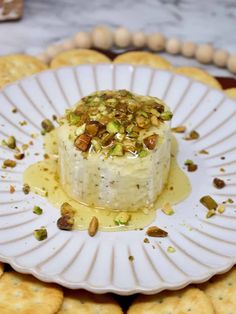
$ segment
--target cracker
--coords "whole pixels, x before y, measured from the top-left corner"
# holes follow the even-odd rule
[[[222,275],[218,275],[214,277],[205,284],[199,287],[206,293],[206,295],[210,298],[214,308],[216,314],[236,314],[236,268],[233,268],[232,270]]]
[[[92,63],[93,64],[100,63],[104,63],[111,62],[111,61],[108,57],[101,53],[93,50],[87,49],[73,49],[68,51],[62,52],[55,57],[56,58],[52,59],[51,64],[50,63],[51,68],[56,68],[64,66],[72,66],[82,64]]]
[[[172,70],[176,73],[184,75],[196,80],[197,80],[214,88],[221,89],[223,89],[222,88],[219,82],[212,76],[208,73],[198,68],[194,67],[179,67]]]
[[[81,290],[71,290],[65,289],[65,295],[64,300],[61,308],[58,314],[95,314],[93,313],[100,314],[122,314],[123,312],[121,308],[111,295],[106,294],[104,295],[97,295]]]
[[[155,295],[149,296],[140,295],[129,308],[128,314],[137,314],[135,313],[144,314],[182,314],[186,313],[197,314],[213,314],[214,310],[210,300],[200,289],[196,288],[189,287],[184,289],[176,291],[165,291]]]
[[[226,95],[234,99],[236,99],[236,88],[230,88],[223,91],[227,94]]]
[[[4,264],[0,262],[0,278],[3,274],[4,272]]]
[[[148,52],[134,51],[136,52],[128,52],[120,55],[114,59],[114,63],[126,63],[134,65],[145,65],[161,69],[171,69],[172,65],[165,59],[164,58],[152,53]]]
[[[0,87],[2,87],[8,84],[27,76],[37,73],[46,69],[48,69],[46,65],[36,58],[32,56],[26,55],[14,54],[16,55],[9,55],[1,57],[0,58]]]
[[[25,275],[17,273],[13,271],[11,272],[5,272],[0,280],[0,314],[10,314],[14,313],[21,314],[27,314],[31,313],[38,314],[52,314],[57,312],[60,307],[62,303],[63,298],[63,294],[62,289],[58,286],[54,284],[45,283],[41,282],[33,277],[29,275]]]

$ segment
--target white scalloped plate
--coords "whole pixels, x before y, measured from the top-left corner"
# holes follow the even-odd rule
[[[28,156],[13,169],[0,170],[0,187],[0,260],[9,263],[19,272],[30,273],[44,281],[56,282],[70,288],[83,288],[97,293],[110,292],[126,295],[140,292],[149,294],[158,292],[164,289],[177,289],[194,282],[202,282],[217,273],[227,271],[236,261],[236,204],[227,204],[225,212],[206,219],[206,211],[198,199],[203,195],[210,194],[219,202],[231,198],[236,201],[236,103],[221,92],[186,77],[145,67],[135,67],[127,65],[100,64],[94,66],[86,65],[43,72],[6,87],[0,94],[0,141],[10,135],[14,135],[21,144],[31,141],[30,134],[40,131],[40,123],[44,118],[63,114],[65,109],[83,96],[99,89],[128,89],[140,94],[149,94],[165,100],[174,113],[173,126],[184,124],[190,129],[196,129],[201,135],[197,141],[185,141],[178,135],[180,153],[178,159],[180,166],[187,159],[193,159],[199,166],[198,172],[188,173],[192,186],[192,193],[185,201],[177,205],[173,216],[167,216],[157,210],[156,224],[160,227],[167,227],[169,236],[162,239],[152,238],[149,245],[144,243],[145,231],[134,231],[109,233],[99,232],[94,238],[90,238],[86,232],[78,231],[68,232],[57,229],[55,222],[59,216],[59,211],[48,204],[46,199],[32,194],[24,195],[22,191],[22,174],[26,167],[42,158],[42,138],[34,139],[34,145],[30,147]],[[48,229],[48,239],[40,243],[32,235],[33,230],[43,225]],[[225,180],[228,184],[224,189],[218,190],[212,187],[212,178],[216,176]],[[0,162],[8,158],[12,158],[12,151],[0,147]],[[33,214],[32,208],[35,203],[44,208],[44,213],[41,217]],[[210,155],[195,155],[200,149],[207,149]],[[15,185],[16,193],[9,194],[9,184]],[[176,248],[174,253],[167,253],[168,245]],[[20,127],[19,122],[26,120],[28,124]],[[13,107],[19,108],[17,114],[11,112]],[[130,255],[134,256],[134,262],[127,259]],[[226,172],[221,172],[219,168],[224,168]],[[39,157],[34,154],[40,152]]]

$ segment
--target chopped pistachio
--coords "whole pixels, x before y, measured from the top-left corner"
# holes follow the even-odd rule
[[[85,123],[80,126],[76,128],[75,133],[76,136],[79,136],[85,132],[85,128],[86,124]],[[70,138],[73,139],[73,136]]]
[[[9,190],[12,195],[15,191],[15,187],[12,185],[11,184]]]
[[[41,127],[42,125],[43,131],[45,131],[47,133],[52,131],[54,129],[54,125],[53,124],[49,119],[46,119],[41,122]]]
[[[199,154],[209,154],[209,152],[207,150],[203,149],[199,151]]]
[[[6,160],[4,160],[3,164],[3,168],[9,168],[7,167],[11,168],[14,168],[16,165],[16,161],[8,159]]]
[[[23,153],[16,153],[18,154],[14,154],[14,158],[18,160],[22,160],[25,156],[25,154]]]
[[[221,214],[224,213],[225,209],[225,205],[223,204],[219,204],[217,208],[217,212]]]
[[[154,126],[158,126],[159,125],[159,121],[157,117],[154,115],[152,115],[151,118],[151,124]]]
[[[138,155],[140,158],[144,158],[145,157],[149,154],[147,150],[144,150],[140,151]]]
[[[93,216],[91,220],[89,225],[88,232],[89,236],[93,237],[94,236],[95,236],[98,230],[99,225],[99,221],[98,221],[97,217]]]
[[[133,262],[134,261],[134,257],[131,255],[128,257],[129,261]]]
[[[171,246],[170,245],[167,249],[167,252],[170,253],[174,253],[175,252],[175,248],[174,248]]]
[[[167,231],[161,229],[156,226],[152,226],[148,228],[146,234],[151,237],[167,237],[168,233],[169,232],[165,232]]]
[[[75,214],[75,210],[69,203],[65,202],[61,205],[60,210],[62,216],[64,215],[68,215],[73,216]]]
[[[39,229],[34,230],[34,236],[38,241],[42,241],[46,239],[47,237],[47,231],[45,227],[42,227]]]
[[[193,130],[183,139],[188,140],[194,140],[199,138],[200,136],[198,132],[194,130]]]
[[[206,218],[209,218],[215,215],[215,213],[216,213],[214,209],[209,209],[206,215]]]
[[[119,132],[120,125],[119,122],[115,121],[110,121],[106,126],[106,130],[111,134],[115,134],[115,133]]]
[[[138,127],[143,128],[148,128],[150,125],[150,119],[147,117],[141,116],[143,115],[140,115],[136,116],[136,122],[138,126]]]
[[[37,215],[41,215],[43,213],[43,209],[38,206],[34,206],[33,210],[33,214],[34,213]]]
[[[188,164],[187,167],[188,172],[193,172],[197,170],[198,168],[198,166],[196,164],[192,163],[193,164]]]
[[[112,156],[122,156],[124,155],[123,146],[122,144],[118,143],[114,145],[109,151],[109,155]]]
[[[186,127],[181,125],[176,127],[175,127],[171,129],[173,132],[178,133],[184,133],[186,131]]]
[[[24,193],[25,194],[29,194],[30,190],[30,187],[26,182],[23,186],[22,190]]]
[[[12,111],[12,113],[17,113],[18,109],[17,111],[17,108],[13,108]]]
[[[89,135],[85,134],[82,134],[76,138],[74,142],[75,147],[83,152],[85,152],[89,149],[91,142],[91,137]]]
[[[7,144],[8,148],[13,149],[17,148],[16,147],[16,141],[14,136],[10,136],[7,140]]]
[[[143,141],[145,145],[149,150],[153,150],[156,146],[158,139],[159,136],[156,134],[152,134],[154,135],[151,135],[143,139]]]
[[[115,218],[114,220],[115,224],[120,225],[127,225],[130,219],[131,219],[131,215],[125,212],[120,212]]]
[[[99,139],[95,139],[95,138],[91,140],[91,142],[95,151],[95,152],[99,152],[101,149],[101,145]]]
[[[150,243],[149,239],[148,238],[144,238],[143,242],[146,243]]]
[[[29,145],[27,144],[22,144],[22,150],[25,151],[29,148]]]
[[[162,209],[161,209],[164,214],[169,215],[173,215],[174,213],[174,211],[170,204],[171,203],[165,203]]]
[[[191,165],[195,163],[191,160],[189,159],[187,159],[184,164],[184,165],[188,165],[186,166]]]
[[[165,111],[160,114],[160,118],[165,121],[167,121],[171,120],[173,116],[172,112],[168,111]]]
[[[80,116],[73,112],[69,112],[67,115],[67,119],[70,125],[77,125],[80,121],[81,120]]]
[[[234,203],[233,199],[229,198],[227,200],[228,203],[233,204]]]
[[[211,196],[207,195],[205,196],[203,196],[200,200],[201,204],[206,207],[206,208],[210,210],[213,209],[215,210],[216,209],[218,205],[214,199]]]
[[[62,215],[57,221],[57,227],[62,230],[71,231],[73,229],[74,223],[74,217],[71,217],[71,215]]]
[[[98,133],[101,125],[100,124],[98,121],[91,121],[87,123],[86,122],[85,130],[86,134],[87,134],[92,137],[96,136]]]
[[[222,179],[216,178],[214,178],[213,181],[214,188],[215,186],[217,189],[221,189],[225,187],[225,183]]]

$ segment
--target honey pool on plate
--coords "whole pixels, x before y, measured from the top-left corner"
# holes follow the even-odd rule
[[[184,200],[190,194],[191,186],[188,178],[179,166],[176,159],[178,152],[178,143],[174,136],[172,136],[171,147],[171,162],[169,176],[167,184],[161,194],[156,201],[152,209],[146,210],[140,210],[136,212],[128,212],[131,217],[127,226],[117,226],[114,221],[118,213],[117,211],[112,211],[105,209],[89,207],[74,200],[68,196],[62,188],[59,182],[57,150],[57,145],[54,131],[53,131],[45,136],[45,145],[44,143],[45,152],[49,158],[31,165],[26,170],[24,174],[24,182],[30,185],[32,192],[46,197],[50,203],[59,209],[64,202],[68,202],[76,211],[74,229],[83,230],[87,229],[92,217],[95,216],[99,219],[99,229],[102,231],[112,231],[133,230],[142,228],[152,223],[156,216],[156,209],[163,207],[164,203],[176,204]]]

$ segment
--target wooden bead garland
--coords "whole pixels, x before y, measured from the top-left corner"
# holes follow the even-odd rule
[[[191,42],[182,42],[176,38],[170,38],[166,40],[165,36],[161,33],[157,32],[149,35],[149,36],[142,32],[136,32],[132,34],[124,27],[120,27],[115,30],[114,33],[110,31],[108,27],[104,26],[98,26],[93,29],[91,33],[81,32],[76,33],[73,38],[67,39],[62,43],[50,45],[46,50],[37,56],[41,61],[48,63],[55,56],[62,51],[77,48],[82,48],[87,49],[94,47],[103,50],[107,50],[111,49],[114,43],[117,48],[126,48],[132,46],[139,49],[147,47],[149,49],[156,52],[165,50],[167,52],[174,55],[181,53],[184,57],[191,58],[195,57],[200,63],[205,64],[213,63],[219,67],[226,67],[232,73],[236,74],[236,55],[231,55],[226,51],[221,49],[215,50],[210,44],[201,44],[197,45]]]

